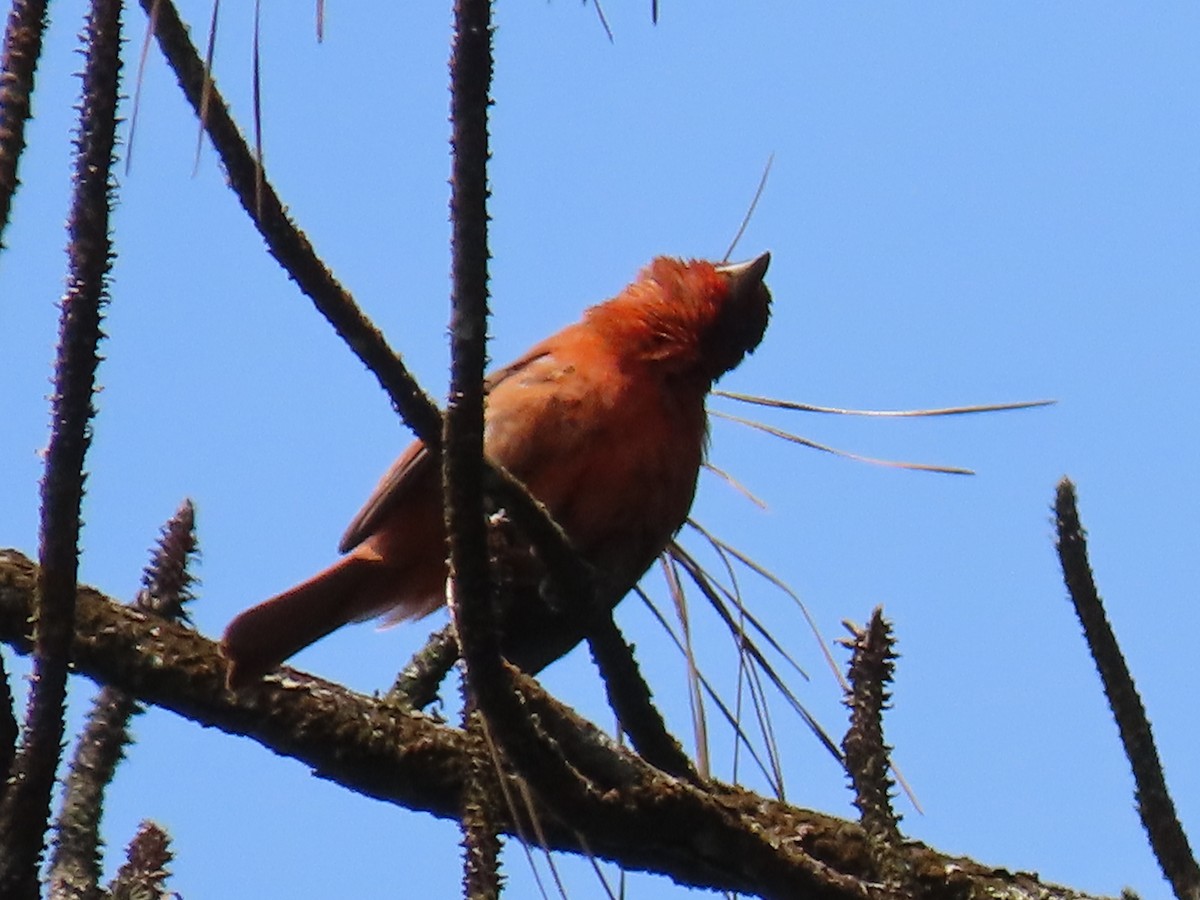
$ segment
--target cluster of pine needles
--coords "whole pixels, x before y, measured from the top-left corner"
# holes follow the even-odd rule
[[[671,542],[659,559],[671,610],[664,610],[641,585],[636,591],[685,660],[697,763],[702,775],[710,775],[708,725],[705,696],[735,735],[732,779],[737,781],[741,752],[745,753],[778,799],[785,799],[783,769],[770,708],[768,686],[776,692],[833,756],[842,760],[838,744],[802,703],[786,679],[788,671],[808,681],[806,670],[754,612],[738,576],[741,571],[783,593],[795,605],[813,636],[825,662],[844,692],[850,688],[818,624],[798,593],[763,563],[712,532],[694,518],[688,518],[686,529],[714,553],[721,571],[715,572],[678,541]],[[711,607],[725,628],[739,658],[734,698],[723,698],[698,661],[692,643],[690,599],[697,594]],[[809,413],[887,418],[941,417],[1027,409],[1053,404],[1053,400],[1043,400],[908,410],[877,410],[830,407],[714,389],[713,396],[755,406]],[[845,451],[757,420],[709,408],[709,414],[789,442],[859,462],[916,471],[956,475],[974,475],[974,470],[957,466],[883,459]],[[766,503],[727,471],[709,462],[704,467],[725,481],[756,506],[766,509]]]

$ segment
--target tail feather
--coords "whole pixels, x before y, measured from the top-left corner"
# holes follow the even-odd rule
[[[221,651],[229,663],[225,679],[230,688],[240,687],[274,669],[287,658],[351,621],[367,617],[380,608],[364,609],[364,601],[378,594],[371,588],[379,584],[383,562],[373,555],[350,554],[306,581],[239,614],[227,626],[221,642]]]

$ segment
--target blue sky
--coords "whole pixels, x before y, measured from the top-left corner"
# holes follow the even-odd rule
[[[1133,813],[1132,783],[1056,566],[1049,505],[1063,473],[1077,480],[1099,585],[1149,710],[1184,823],[1200,821],[1190,634],[1197,630],[1195,415],[1200,159],[1200,14],[1193,4],[664,2],[655,28],[646,2],[607,4],[616,41],[608,42],[590,5],[499,3],[492,173],[492,358],[500,364],[624,285],[653,255],[722,256],[771,153],[776,159],[767,190],[735,257],[771,249],[775,314],[764,344],[722,386],[825,405],[896,408],[1057,397],[1056,408],[954,421],[877,421],[784,414],[769,421],[852,451],[974,467],[974,479],[902,472],[839,460],[716,422],[711,457],[770,502],[764,514],[711,476],[703,476],[694,514],[792,584],[830,637],[881,602],[896,624],[901,655],[887,735],[925,813],[904,807],[906,833],[943,850],[1096,892],[1168,896]],[[215,636],[234,613],[330,562],[342,529],[408,436],[371,378],[266,254],[206,147],[192,176],[196,126],[163,62],[150,53],[131,171],[121,176],[116,262],[86,503],[82,578],[115,596],[131,597],[157,528],[185,495],[195,499],[203,554],[196,624]],[[434,394],[444,394],[448,275],[447,11],[442,4],[329,4],[326,42],[316,44],[311,4],[263,4],[264,122],[268,171],[302,228]],[[256,746],[151,710],[109,795],[104,829],[115,856],[143,816],[161,821],[176,839],[173,887],[186,896],[453,896],[459,881],[456,826],[352,796]],[[80,2],[55,4],[1,277],[0,543],[35,553],[38,481],[65,237]],[[299,657],[300,666],[368,692],[384,686],[427,631],[423,626],[348,628]],[[843,727],[838,691],[801,619],[783,594],[744,577],[754,609],[813,676],[795,689],[834,733]],[[776,704],[792,802],[850,816],[845,780],[813,739]],[[683,665],[632,600],[621,611],[673,728],[690,741]],[[224,5],[215,75],[244,124],[250,107],[250,11]],[[552,690],[602,723],[612,721],[584,653],[546,672]],[[714,677],[733,689],[728,637],[701,615],[697,648]],[[583,864],[565,862],[573,897],[602,894]],[[522,854],[505,855],[514,897],[533,890]],[[129,16],[128,73],[132,76],[145,18]],[[714,729],[716,771],[728,778],[728,735]],[[182,12],[203,34],[208,5],[187,1]],[[83,715],[91,684],[77,682],[72,715]],[[661,884],[637,878],[641,896],[659,896]]]

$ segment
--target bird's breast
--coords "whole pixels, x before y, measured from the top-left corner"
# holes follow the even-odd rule
[[[521,480],[550,511],[583,555],[628,590],[681,526],[690,510],[706,441],[705,386],[659,377],[652,371],[560,359],[549,356],[506,379],[494,389],[488,399],[486,441],[487,453]]]

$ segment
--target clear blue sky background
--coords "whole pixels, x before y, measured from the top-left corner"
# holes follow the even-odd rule
[[[1100,893],[1131,885],[1148,898],[1168,897],[1134,815],[1131,780],[1056,567],[1049,507],[1060,475],[1076,478],[1100,586],[1148,706],[1184,822],[1200,823],[1195,714],[1197,603],[1195,413],[1200,161],[1200,13],[1194,4],[665,2],[653,28],[647,1],[607,3],[616,41],[608,42],[590,5],[501,1],[497,13],[493,183],[493,357],[499,364],[621,287],[655,254],[721,257],[771,152],[775,171],[737,256],[771,250],[775,315],[764,344],[724,386],[815,403],[888,408],[1058,397],[1057,408],[966,420],[894,422],[777,414],[770,421],[854,451],[976,467],[974,479],[903,472],[846,462],[717,422],[711,457],[771,502],[765,514],[705,475],[695,515],[790,582],[830,636],[880,602],[895,621],[902,651],[887,735],[926,812],[904,808],[907,833],[940,849]],[[196,124],[155,50],[147,66],[132,171],[121,176],[114,279],[86,503],[82,578],[116,596],[131,597],[157,529],[185,495],[196,499],[203,556],[196,624],[214,636],[235,612],[331,561],[339,533],[408,436],[375,384],[273,262],[229,192],[209,149],[192,177]],[[447,4],[329,4],[327,40],[315,43],[312,4],[263,4],[264,121],[268,170],[301,226],[433,393],[443,395],[448,282]],[[253,744],[150,710],[110,793],[104,829],[115,857],[143,816],[161,821],[176,839],[173,887],[188,897],[453,897],[460,879],[455,825],[358,798]],[[0,283],[0,543],[36,552],[37,488],[59,293],[81,2],[56,3]],[[366,691],[382,688],[427,632],[423,624],[382,632],[350,628],[299,657],[298,665]],[[777,591],[746,577],[753,608],[814,676],[796,689],[835,734],[843,728],[838,691],[796,609]],[[843,775],[777,702],[791,801],[850,815]],[[633,600],[621,609],[674,729],[691,740],[682,665]],[[225,4],[216,63],[217,79],[245,124],[250,121],[250,5]],[[611,722],[586,655],[578,653],[546,673],[551,688],[602,723]],[[732,691],[729,638],[701,616],[698,648],[712,675]],[[565,863],[573,897],[601,895],[585,865]],[[521,853],[505,855],[514,897],[534,890]],[[145,18],[132,11],[126,51],[132,76]],[[729,736],[714,730],[716,769],[729,776]],[[208,4],[188,1],[183,12],[203,35]],[[73,721],[82,716],[92,684],[75,683]],[[663,884],[638,878],[635,896],[660,896]]]

